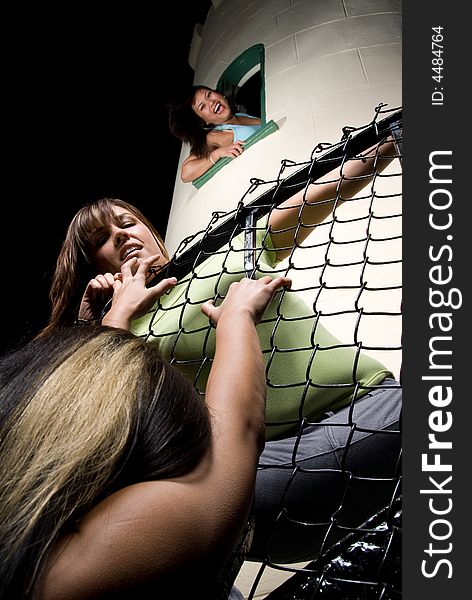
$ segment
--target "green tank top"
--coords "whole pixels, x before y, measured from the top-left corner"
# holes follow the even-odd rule
[[[335,411],[349,404],[357,385],[356,397],[360,397],[369,391],[369,386],[377,385],[387,376],[393,376],[390,370],[352,344],[343,343],[332,335],[319,321],[318,317],[295,292],[285,291],[282,296],[277,294],[265,312],[263,320],[257,327],[266,366],[267,381],[266,438],[273,439],[295,429],[301,415],[315,421],[328,411]],[[241,234],[194,269],[193,273],[179,281],[171,291],[162,297],[152,311],[132,323],[132,332],[158,345],[161,355],[190,378],[199,392],[204,393],[215,349],[215,332],[200,309],[202,303],[219,295],[223,297],[230,284],[244,277],[244,236]],[[266,218],[258,222],[257,241],[257,277],[277,274],[275,252],[266,228]]]

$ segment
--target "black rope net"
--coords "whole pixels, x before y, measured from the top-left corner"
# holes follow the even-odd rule
[[[256,489],[256,525],[254,545],[247,557],[261,564],[249,597],[255,596],[266,568],[296,573],[268,597],[274,600],[319,598],[392,598],[399,593],[400,478],[399,419],[394,426],[376,428],[376,418],[363,422],[360,416],[369,396],[383,390],[389,393],[378,413],[387,411],[392,393],[398,399],[401,375],[401,111],[379,105],[371,122],[361,128],[345,127],[340,143],[318,145],[305,164],[283,160],[277,178],[271,181],[254,180],[233,212],[214,213],[208,227],[183,241],[168,267],[157,278],[174,275],[179,279],[170,303],[165,295],[138,334],[158,344],[164,357],[191,378],[197,391],[203,395],[214,352],[214,328],[200,312],[201,303],[211,298],[220,304],[231,282],[247,277],[281,274],[291,277],[294,285],[277,293],[258,328],[266,366],[268,455],[262,454],[258,475],[272,504],[258,509]],[[294,243],[287,258],[277,264],[268,224],[270,216],[289,197],[313,184],[337,167],[340,184],[345,177],[342,170],[347,161],[360,160],[367,149],[377,144],[377,151],[390,135],[395,141],[395,159],[386,170],[378,173],[374,159],[373,178],[354,198],[342,198],[339,192],[323,201],[332,205],[331,215],[319,224],[303,222],[304,195],[297,224],[291,228]],[[333,451],[333,462],[312,462],[318,448],[305,448],[306,439],[325,428],[329,438],[328,427],[345,440]],[[366,451],[368,467],[359,467],[358,440],[370,440]],[[284,455],[274,459],[274,454],[280,441],[284,440]],[[310,235],[300,243],[300,232],[309,227]],[[303,569],[289,564],[310,561]],[[388,470],[381,462],[390,453]],[[364,503],[364,511],[350,509]],[[264,531],[258,536],[258,518]],[[279,481],[280,491],[275,492],[274,481]],[[333,415],[344,416],[333,423]]]

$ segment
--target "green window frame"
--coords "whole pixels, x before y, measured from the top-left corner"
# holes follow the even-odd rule
[[[262,124],[265,125],[266,121],[265,92],[265,50],[263,44],[256,44],[246,50],[241,54],[228,66],[220,77],[216,86],[218,90],[225,94],[230,94],[235,86],[239,86],[243,80],[248,78],[247,76],[253,74],[259,70],[261,75],[261,87],[260,112]]]
[[[261,128],[247,139],[245,143],[245,148],[248,148],[264,138],[278,129],[278,125],[273,121],[266,122],[265,66],[265,50],[263,44],[256,44],[243,52],[228,66],[219,78],[216,88],[223,93],[227,94],[258,71],[260,71],[261,79],[260,107],[261,123]],[[202,175],[191,183],[198,189],[200,188],[233,159],[227,157],[220,160]]]

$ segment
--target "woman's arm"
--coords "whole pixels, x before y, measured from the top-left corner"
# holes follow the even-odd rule
[[[244,142],[240,141],[233,142],[233,131],[217,131],[215,132],[210,132],[207,137],[207,143],[212,150],[204,157],[199,158],[192,154],[187,157],[182,164],[181,171],[181,178],[184,183],[190,183],[205,173],[222,158],[227,157],[232,158],[236,158],[243,152]]]
[[[271,238],[275,248],[281,248],[277,252],[277,257],[280,261],[289,255],[295,242],[299,243],[303,242],[313,230],[316,225],[320,223],[331,214],[337,198],[337,206],[345,200],[353,197],[373,180],[374,172],[382,172],[396,156],[394,142],[388,141],[371,148],[363,155],[363,159],[353,159],[348,161],[340,168],[335,169],[282,203],[273,210],[269,218],[269,223],[271,230]],[[302,227],[297,231],[299,221],[310,227]]]
[[[171,480],[140,483],[121,490],[99,504],[83,519],[78,532],[62,539],[49,562],[41,595],[42,600],[81,600],[110,597],[113,593],[142,590],[148,584],[153,586],[154,591],[171,583],[175,597],[191,597],[190,590],[202,590],[212,585],[242,533],[252,502],[257,462],[264,443],[265,381],[262,356],[255,326],[276,290],[291,283],[289,279],[265,277],[258,281],[244,280],[231,286],[222,305],[218,308],[207,302],[201,310],[216,323],[216,351],[206,391],[206,400],[212,417],[212,444],[205,458],[191,474]]]

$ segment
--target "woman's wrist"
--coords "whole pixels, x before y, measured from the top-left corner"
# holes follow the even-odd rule
[[[253,315],[248,311],[233,311],[221,315],[216,325],[216,342],[220,349],[227,348],[232,348],[227,353],[235,358],[240,348],[246,348],[247,352],[253,345],[260,353],[260,343]]]
[[[252,326],[256,326],[256,318],[252,309],[246,306],[239,306],[235,307],[232,307],[231,310],[223,310],[218,319],[216,326],[222,329],[227,327],[231,329],[239,326],[243,326],[243,324],[248,323]]]
[[[216,163],[218,159],[217,158],[216,162],[212,156],[212,153],[213,151],[209,153],[208,156],[209,161],[214,165],[216,165]]]
[[[103,317],[102,321],[102,325],[110,327],[128,330],[130,329],[131,317],[121,312],[115,310],[115,312],[112,307],[109,312]]]

